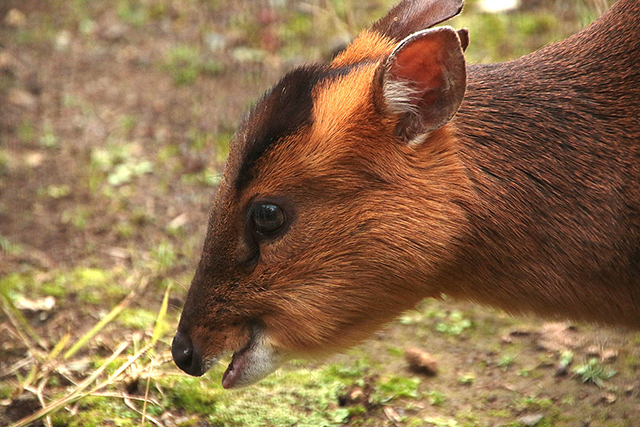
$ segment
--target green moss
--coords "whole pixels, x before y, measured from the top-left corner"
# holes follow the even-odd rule
[[[61,297],[67,294],[68,290],[65,286],[66,282],[57,278],[52,281],[43,284],[41,288],[45,295],[57,297]]]
[[[362,358],[358,358],[354,363],[347,365],[339,363],[328,365],[323,370],[323,378],[329,381],[339,381],[347,384],[351,384],[355,381],[364,377],[367,366],[367,362]]]
[[[397,376],[393,376],[389,378],[379,381],[376,385],[375,397],[374,400],[381,402],[385,402],[397,398],[403,397],[414,398],[418,398],[418,387],[421,381],[417,378],[412,378]]]
[[[190,413],[203,414],[209,414],[215,411],[215,404],[224,392],[222,388],[199,378],[181,377],[177,380],[171,380],[165,383],[166,380],[162,380],[166,393],[167,404],[172,407],[184,409]]]
[[[329,426],[340,425],[351,417],[365,412],[364,407],[342,408],[338,407],[338,397],[345,388],[345,384],[351,382],[351,377],[342,381],[336,378],[348,371],[335,368],[328,370],[284,370],[268,377],[253,387],[231,391],[224,391],[220,384],[220,377],[224,369],[224,365],[217,365],[211,374],[214,378],[205,379],[182,377],[160,378],[161,387],[165,390],[166,406],[181,408],[191,414],[206,416],[209,423],[222,426],[285,426],[289,425],[304,426]],[[336,372],[343,373],[336,376]]]
[[[530,396],[526,396],[514,400],[513,406],[519,411],[523,411],[527,410],[532,411],[537,411],[547,409],[553,405],[553,401],[547,397]]]
[[[395,346],[389,345],[386,350],[389,355],[397,357],[401,357],[404,355],[404,351],[400,348]]]
[[[13,392],[13,388],[10,384],[6,383],[1,383],[0,386],[0,399],[7,399],[11,398]]]
[[[32,286],[34,282],[32,274],[18,273],[11,273],[3,277],[0,277],[0,292],[6,293],[10,296],[24,292],[25,288]]]
[[[493,417],[502,418],[507,418],[512,416],[512,412],[508,409],[500,409],[498,410],[491,410],[487,412],[487,414]]]
[[[100,427],[105,425],[105,420],[109,420],[109,425],[114,425],[120,427],[134,427],[140,425],[140,415],[130,409],[119,399],[91,396],[82,399],[79,403],[79,412],[72,415],[65,411],[60,411],[55,414],[52,421],[55,425],[73,427]]]

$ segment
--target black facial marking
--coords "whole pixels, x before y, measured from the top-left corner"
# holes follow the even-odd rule
[[[241,132],[245,132],[244,138],[245,144],[242,162],[235,183],[236,189],[239,193],[253,178],[254,163],[270,148],[283,138],[296,132],[301,128],[312,124],[312,115],[313,103],[312,92],[315,86],[324,81],[348,74],[355,67],[360,64],[355,64],[339,68],[331,68],[321,65],[307,66],[295,69],[286,75],[260,99],[241,126]]]

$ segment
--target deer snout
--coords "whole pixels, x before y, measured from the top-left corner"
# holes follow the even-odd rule
[[[173,359],[177,366],[186,373],[193,376],[202,376],[206,371],[203,367],[201,354],[193,344],[189,336],[178,331],[174,337],[171,350]]]

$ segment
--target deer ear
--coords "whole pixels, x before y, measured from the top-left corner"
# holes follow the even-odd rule
[[[457,32],[452,27],[440,27],[417,32],[404,39],[395,49],[388,58],[380,64],[375,79],[374,101],[377,109],[385,114],[396,114],[401,116],[396,129],[396,134],[408,142],[421,135],[439,128],[448,122],[457,111],[463,99],[466,87],[466,69],[463,48],[468,45],[468,33],[465,29]]]
[[[371,29],[387,37],[398,41],[403,39],[411,34],[424,29],[430,28],[459,14],[463,6],[464,0],[403,0],[389,11],[389,13],[374,24]]]

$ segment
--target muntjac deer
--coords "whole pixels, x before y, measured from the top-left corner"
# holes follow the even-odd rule
[[[513,313],[524,312],[640,328],[640,0],[622,0],[579,34],[508,63],[466,66],[463,53],[469,42],[467,31],[433,26],[459,14],[463,0],[404,0],[329,63],[301,67],[285,75],[253,108],[235,137],[210,218],[202,254],[172,346],[175,363],[190,375],[202,375],[224,352],[235,352],[222,380],[224,388],[244,386],[263,378],[289,358],[327,354],[354,344],[424,298],[445,294],[498,307]]]

